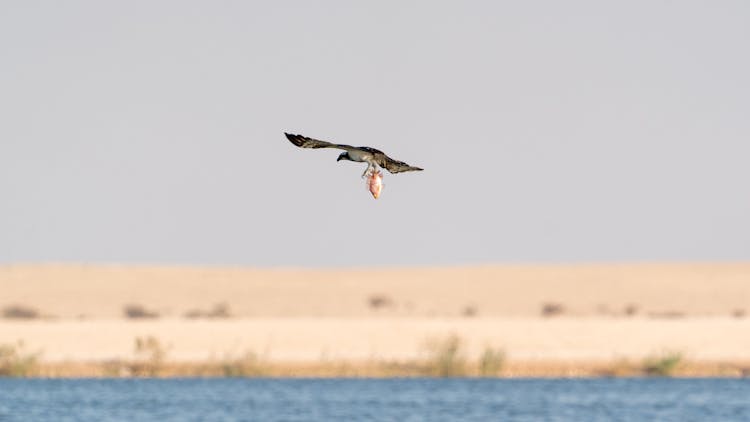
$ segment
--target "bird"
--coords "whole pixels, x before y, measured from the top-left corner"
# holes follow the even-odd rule
[[[369,164],[362,175],[363,179],[370,171],[376,171],[381,167],[394,174],[411,171],[422,171],[423,169],[418,167],[412,166],[404,162],[392,159],[380,150],[369,147],[358,147],[342,144],[335,144],[330,142],[314,139],[301,135],[285,133],[286,138],[293,144],[298,147],[315,149],[324,148],[331,148],[340,149],[345,151],[338,156],[337,161],[346,160],[356,162],[363,162]]]

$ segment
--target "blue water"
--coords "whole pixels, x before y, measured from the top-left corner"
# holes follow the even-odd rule
[[[750,421],[750,380],[732,379],[647,379],[515,379],[511,380],[467,379],[165,379],[0,379],[0,421],[351,421],[653,421]]]

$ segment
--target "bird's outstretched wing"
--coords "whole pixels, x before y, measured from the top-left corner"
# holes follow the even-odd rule
[[[379,165],[387,170],[393,174],[410,171],[422,171],[423,169],[418,167],[412,166],[406,163],[401,161],[395,160],[382,153],[376,156]]]
[[[370,147],[355,147],[344,144],[336,144],[299,135],[286,133],[284,134],[290,142],[299,147],[315,149],[324,148],[334,148],[349,151],[367,152],[372,155],[373,161],[393,174],[410,171],[422,171],[422,168],[411,166],[406,163],[393,159],[389,157],[381,151]]]
[[[336,144],[311,138],[300,135],[285,133],[285,135],[290,142],[299,147],[304,148],[310,148],[314,149],[325,148],[334,148],[346,150],[351,150],[356,148],[349,145],[341,144]]]

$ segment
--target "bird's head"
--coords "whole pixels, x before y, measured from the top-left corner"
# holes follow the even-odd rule
[[[337,159],[337,162],[343,160],[347,160],[349,159],[348,152],[344,152],[340,154]]]

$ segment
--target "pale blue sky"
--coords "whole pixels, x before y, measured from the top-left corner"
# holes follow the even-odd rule
[[[750,260],[750,54],[750,3],[742,1],[641,1],[393,2],[2,1],[0,5],[0,263],[45,262],[279,266],[364,266],[538,262]],[[284,130],[335,142],[378,147],[393,157],[425,168],[425,172],[387,175],[381,199],[373,201],[360,177],[362,165],[336,161],[337,150],[298,150],[283,137]]]

